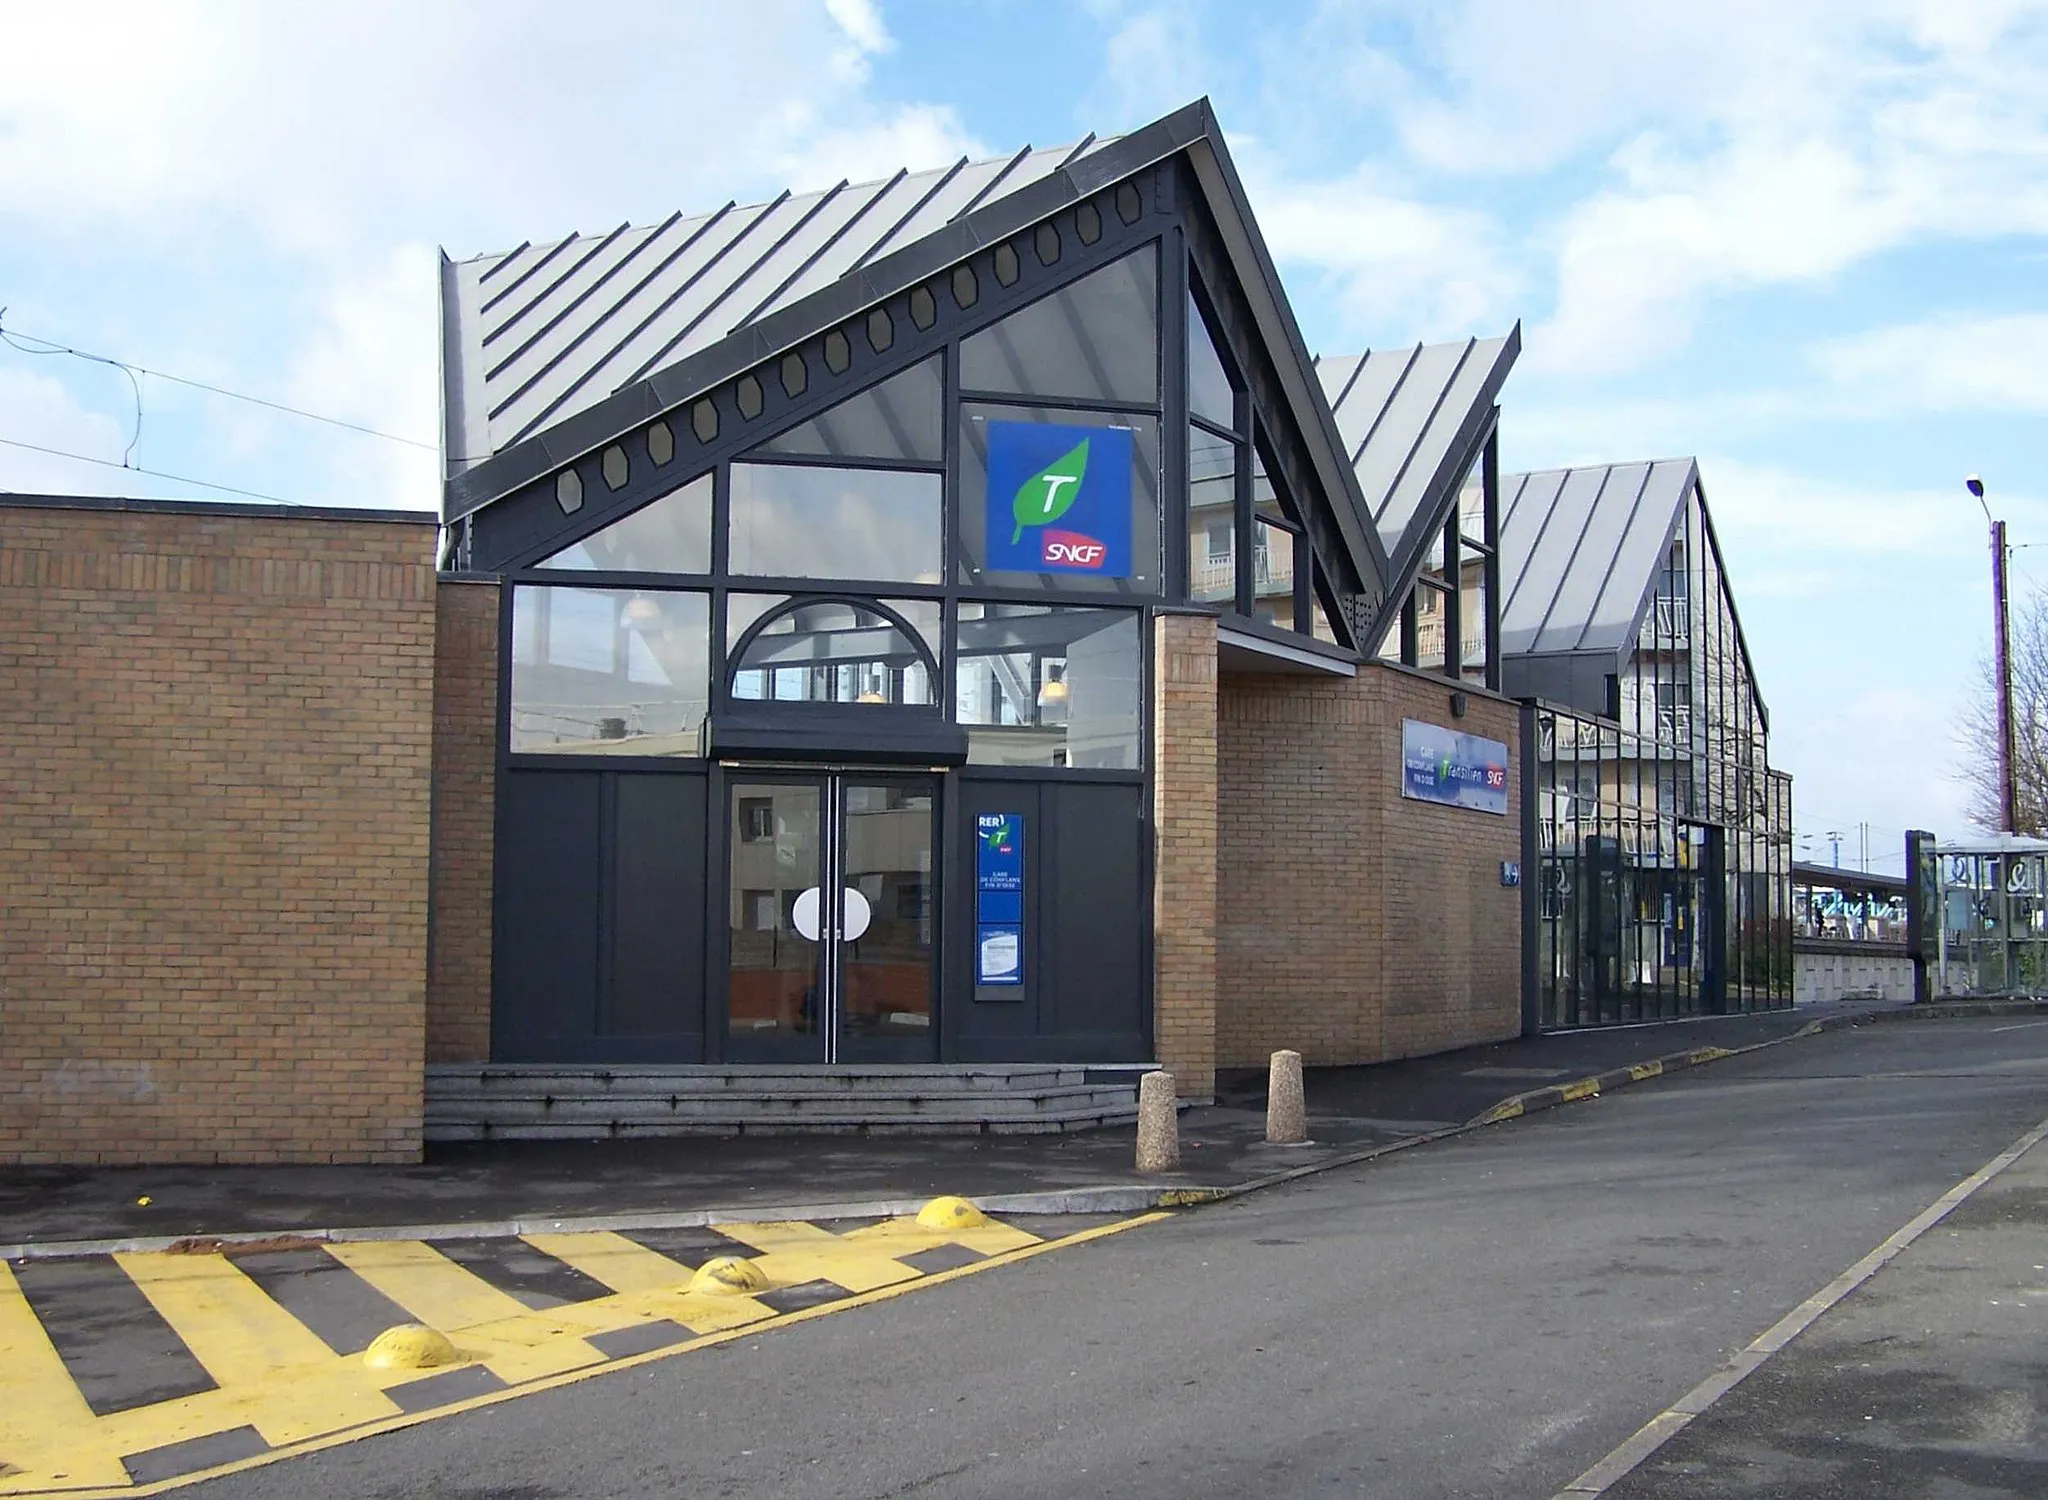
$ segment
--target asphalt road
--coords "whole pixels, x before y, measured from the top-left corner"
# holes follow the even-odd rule
[[[2048,1027],[1990,1020],[1882,1024],[1808,1039],[907,1296],[198,1486],[202,1500],[271,1495],[539,1500],[570,1496],[1204,1496],[1208,1495],[1551,1496],[1740,1348],[2048,1114]],[[1872,1426],[1822,1393],[1801,1430],[1765,1401],[1732,1440],[1782,1444],[1802,1477],[1825,1483],[1844,1453],[1831,1428]],[[1698,1486],[1728,1466],[1716,1410],[1643,1471],[1626,1494],[1724,1493]],[[1954,1439],[2027,1446],[2040,1374],[2029,1387],[1987,1357],[1959,1375],[2002,1382],[2003,1418]],[[1882,1295],[1888,1270],[1778,1358],[1789,1372],[1843,1319]],[[1778,1370],[1777,1361],[1727,1400],[1729,1413]],[[2009,1210],[2036,1227],[2046,1192]],[[2036,1467],[2024,1486],[1953,1492],[2041,1494]],[[1744,1494],[1781,1494],[1761,1466]],[[1923,1364],[1944,1363],[1931,1323]]]

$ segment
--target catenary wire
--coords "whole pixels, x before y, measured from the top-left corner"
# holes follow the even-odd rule
[[[208,489],[286,505],[297,503],[276,495],[213,482],[122,462],[100,458],[19,440],[0,437],[0,444],[46,455],[104,466]]]
[[[439,452],[436,445],[338,418],[327,416],[187,377],[170,374],[108,356],[91,353],[52,340],[6,328],[0,322],[0,339],[20,352],[32,355],[65,355],[122,369],[135,386],[137,407],[136,438],[139,442],[142,403],[138,376],[146,376],[392,442],[432,452]],[[0,320],[4,320],[5,308],[0,308]],[[131,441],[128,451],[132,453],[136,442]]]

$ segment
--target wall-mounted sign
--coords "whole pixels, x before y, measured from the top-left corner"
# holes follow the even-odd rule
[[[1500,867],[1500,883],[1503,888],[1518,888],[1521,884],[1521,866],[1519,861],[1503,860]]]
[[[1457,732],[1427,722],[1403,719],[1401,789],[1404,797],[1505,815],[1507,811],[1508,748],[1504,743]]]
[[[976,984],[980,986],[1021,986],[1023,982],[1023,815],[1016,813],[983,813],[976,816],[976,891],[977,911]]]
[[[1132,564],[1132,435],[1130,429],[993,421],[987,424],[987,568],[998,571],[1084,573],[1109,578],[1129,578]]]

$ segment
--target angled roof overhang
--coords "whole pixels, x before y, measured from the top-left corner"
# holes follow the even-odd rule
[[[456,521],[598,450],[665,413],[1101,190],[1180,155],[1186,160],[1278,370],[1289,416],[1304,437],[1319,486],[1328,500],[1360,595],[1385,593],[1386,556],[1296,324],[1206,98],[1123,137],[928,173],[712,214],[458,264],[442,259],[445,480],[444,521]]]
[[[1319,359],[1314,370],[1332,415],[1331,423],[1378,544],[1388,561],[1388,602],[1402,599],[1494,426],[1496,400],[1521,348],[1519,323],[1504,336]]]
[[[1660,564],[1699,478],[1692,458],[1504,475],[1501,481],[1500,555],[1503,584],[1501,647],[1504,656],[1594,655],[1617,661],[1634,645]]]

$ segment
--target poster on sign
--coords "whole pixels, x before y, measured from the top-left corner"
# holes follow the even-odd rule
[[[978,986],[1017,987],[1023,985],[1024,901],[1023,854],[1024,819],[1022,813],[980,813],[976,819],[976,899],[977,907],[976,982]]]
[[[1454,731],[1428,722],[1403,719],[1402,732],[1401,794],[1406,797],[1506,816],[1507,811],[1508,748],[1504,743]]]
[[[1129,578],[1132,571],[1132,432],[1126,428],[993,421],[987,426],[987,567],[993,570],[1033,573],[1075,573],[1115,579]]]

